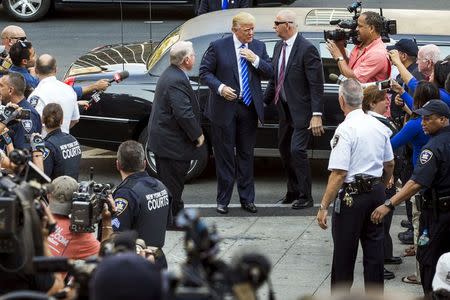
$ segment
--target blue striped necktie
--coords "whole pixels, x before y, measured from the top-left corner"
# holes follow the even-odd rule
[[[247,60],[243,57],[241,55],[240,60],[241,71],[242,89],[242,97],[244,104],[248,106],[250,105],[252,101],[252,97],[250,91],[249,82],[249,78]],[[243,49],[247,47],[243,44],[239,47]]]

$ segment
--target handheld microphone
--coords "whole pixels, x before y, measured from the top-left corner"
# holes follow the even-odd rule
[[[364,83],[360,83],[363,89],[364,89],[370,86],[376,86],[381,90],[385,90],[390,88],[391,80],[392,79],[387,79],[385,80],[373,82]],[[347,80],[348,78],[341,74],[339,76],[333,73],[332,72],[329,76],[329,78],[332,82],[336,82],[339,85],[343,82]]]
[[[119,83],[129,77],[129,72],[125,70],[124,71],[118,72],[113,75],[113,78],[108,80],[109,84],[110,83],[114,82]],[[89,101],[88,102],[88,108],[91,106],[92,102],[99,102],[100,100],[100,95],[104,92],[102,91],[97,91],[93,93]]]

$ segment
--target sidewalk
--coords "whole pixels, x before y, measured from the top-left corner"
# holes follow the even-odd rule
[[[229,261],[234,254],[244,250],[263,253],[271,260],[273,269],[271,275],[273,286],[277,299],[296,299],[300,296],[309,295],[329,296],[330,292],[330,275],[332,255],[332,247],[331,226],[325,232],[317,224],[314,216],[276,216],[274,217],[208,217],[203,219],[209,224],[216,224],[220,235],[223,239],[220,245],[220,258]],[[401,278],[413,273],[416,260],[412,257],[405,257],[402,265],[390,265],[386,267],[395,273],[396,279],[385,281],[385,294],[399,293],[403,295],[400,299],[408,299],[422,295],[421,285],[410,285],[401,282]],[[164,250],[171,270],[185,260],[183,245],[183,232],[168,231]],[[393,217],[391,232],[394,244],[394,255],[400,255],[406,246],[401,244],[397,238],[397,233],[404,230],[399,225],[402,215]],[[362,251],[360,248],[355,269],[355,280],[352,291],[363,291]],[[263,286],[259,291],[260,299],[267,299],[267,287]],[[329,216],[329,225],[331,220]]]

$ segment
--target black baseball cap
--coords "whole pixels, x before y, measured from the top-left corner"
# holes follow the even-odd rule
[[[395,43],[395,45],[385,47],[390,51],[391,50],[397,50],[407,54],[408,55],[417,57],[418,55],[418,47],[415,41],[411,39],[400,39],[399,41]]]
[[[422,116],[428,116],[434,114],[450,118],[450,109],[447,104],[443,101],[439,99],[432,99],[425,103],[422,108],[413,111],[415,113]]]

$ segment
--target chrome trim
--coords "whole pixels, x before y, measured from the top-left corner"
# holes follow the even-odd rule
[[[115,118],[108,117],[94,116],[86,115],[82,115],[81,114],[80,119],[95,120],[97,120],[113,122],[120,123],[124,123],[139,122],[139,120],[133,119]]]

